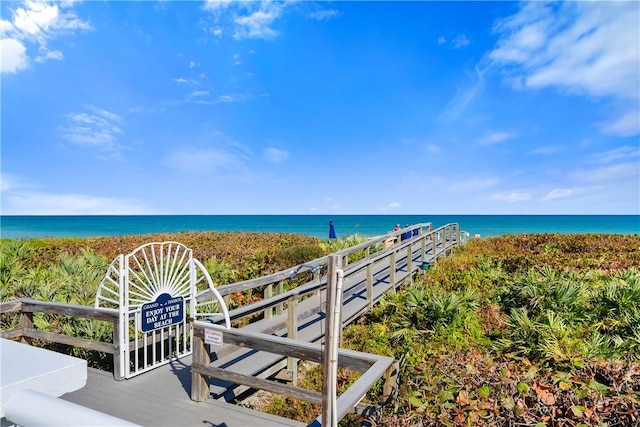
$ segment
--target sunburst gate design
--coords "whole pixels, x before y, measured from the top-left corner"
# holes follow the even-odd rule
[[[189,318],[208,318],[215,322],[224,321],[226,327],[230,329],[230,321],[227,307],[218,291],[214,287],[210,275],[201,263],[193,258],[191,249],[177,242],[156,242],[143,245],[127,255],[118,255],[109,266],[96,295],[95,306],[116,309],[120,311],[120,344],[121,358],[127,378],[169,362],[171,358],[184,356],[191,353],[191,339]],[[170,298],[185,302],[180,312],[189,314],[168,325],[149,330],[149,323],[143,322],[142,313],[144,308],[155,302],[160,303]]]

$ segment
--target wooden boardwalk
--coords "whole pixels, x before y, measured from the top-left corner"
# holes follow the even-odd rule
[[[288,419],[274,416],[233,404],[210,399],[205,402],[196,402],[190,399],[191,377],[191,357],[186,357],[128,380],[114,381],[112,373],[89,368],[88,373],[87,385],[80,390],[64,395],[62,399],[144,426],[244,427],[253,426],[269,427],[274,426],[292,426],[301,427],[307,424]]]
[[[416,244],[411,250],[412,255],[411,272],[408,271],[407,256],[397,259],[394,275],[394,282],[390,281],[390,265],[377,264],[372,272],[373,282],[373,302],[366,295],[367,270],[362,269],[347,277],[343,286],[343,306],[341,315],[343,327],[355,321],[386,293],[391,289],[396,288],[419,270],[423,261],[420,244]],[[230,345],[226,345],[221,349],[213,352],[212,366],[243,374],[265,378],[272,376],[286,367],[286,358],[279,355]],[[326,316],[326,294],[324,290],[318,294],[311,296],[298,303],[297,309],[298,315],[297,321],[298,325],[296,339],[309,342],[321,342],[324,336],[324,320]],[[248,325],[241,329],[284,337],[288,336],[289,312],[284,308],[283,313]],[[211,379],[211,394],[213,398],[231,401],[247,388],[219,380]],[[433,255],[431,249],[426,251],[425,262],[429,263],[444,252],[444,246],[439,246]]]
[[[186,356],[127,380],[115,381],[112,373],[89,369],[87,385],[81,390],[65,395],[63,399],[142,425],[165,426],[218,426],[222,427],[265,426],[302,426],[306,424],[256,411],[230,403],[247,391],[250,386],[227,382],[239,378],[257,378],[256,383],[249,381],[244,384],[262,384],[259,379],[273,379],[276,375],[295,384],[297,359],[269,352],[226,342],[222,347],[208,349],[212,376],[208,372],[210,397],[203,402],[194,402],[192,384],[192,356]],[[342,328],[355,321],[385,295],[410,279],[423,268],[434,264],[439,257],[445,256],[457,245],[461,244],[460,233],[456,225],[442,227],[442,231],[434,230],[428,225],[427,233],[400,240],[400,234],[395,233],[393,242],[383,249],[370,254],[368,244],[342,251],[345,263],[341,268],[344,272],[341,319]],[[264,300],[229,311],[232,319],[240,319],[262,313],[262,319],[240,328],[250,334],[257,334],[293,339],[298,342],[321,343],[325,332],[327,278],[316,274],[312,280],[284,293],[282,283],[289,272],[281,272],[271,276],[217,288],[223,296],[243,290],[279,284],[280,294],[272,295],[273,287],[266,291]],[[366,257],[346,265],[348,256],[366,247]],[[25,336],[40,337],[36,330],[25,327],[21,333]],[[90,314],[94,319],[106,316],[101,310]],[[388,236],[382,236],[375,241],[389,243]],[[229,381],[215,378],[215,371],[221,375]],[[10,331],[7,336],[15,337],[20,335]],[[5,311],[14,310],[7,304]],[[347,359],[358,355],[346,355]],[[356,394],[367,391],[357,390]]]

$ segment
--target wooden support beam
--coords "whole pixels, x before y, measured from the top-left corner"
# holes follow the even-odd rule
[[[367,298],[369,309],[372,309],[374,304],[373,289],[373,279],[372,266],[373,265],[369,264],[366,267],[366,280],[367,294]]]
[[[30,313],[37,312],[64,315],[89,319],[113,322],[118,318],[118,311],[114,309],[96,308],[88,306],[51,302],[39,301],[31,299],[24,299],[22,302],[22,307],[21,311],[24,313]]]
[[[193,362],[192,364],[192,372],[196,372],[197,375],[208,378],[210,377],[237,384],[247,386],[259,390],[264,390],[269,392],[302,400],[315,404],[322,404],[321,393],[297,387],[282,384],[272,380],[264,379],[237,373],[229,370],[215,367],[204,364]]]
[[[33,330],[33,312],[27,312],[21,311],[19,319],[19,327],[24,331]],[[21,335],[20,342],[30,345],[32,344],[31,338],[25,335]]]
[[[293,339],[297,339],[298,333],[298,295],[292,295],[288,301],[287,311],[288,317],[287,324],[288,338]],[[287,357],[287,369],[291,372],[293,385],[297,385],[298,371],[298,359],[293,357]]]
[[[225,344],[233,344],[238,346],[296,358],[310,361],[320,363],[324,360],[322,347],[318,344],[295,340],[291,340],[287,338],[255,332],[246,331],[241,329],[226,329],[219,327],[215,329],[223,333]],[[374,355],[343,349],[339,349],[338,366],[359,372],[363,372],[370,368],[381,356]],[[196,321],[195,328],[193,333],[194,337],[204,337],[204,331],[203,327],[210,327],[213,325],[200,321]]]
[[[386,398],[386,402],[392,402],[397,398],[398,390],[399,361],[394,360],[392,364],[388,367],[384,374],[383,394]]]
[[[194,334],[193,338],[191,380],[191,399],[197,402],[202,402],[207,400],[210,394],[210,379],[206,372],[195,368],[197,366],[203,366],[208,367],[211,362],[209,354],[205,346],[203,334]]]
[[[396,255],[395,251],[394,251],[389,254],[389,277],[390,285],[391,283],[393,289],[395,289],[396,264]]]
[[[75,337],[32,329],[24,329],[24,336],[27,337],[73,346],[106,353],[113,354],[118,351],[118,347],[115,344],[99,342],[82,338]]]
[[[273,295],[273,284],[270,284],[265,287],[264,292],[264,298],[267,299],[272,297]],[[264,314],[264,318],[267,319],[271,319],[273,316],[273,307],[269,307],[265,309]]]
[[[280,280],[277,285],[277,287],[276,294],[279,295],[284,293],[284,280]],[[283,303],[279,303],[281,304],[276,305],[275,312],[276,310],[276,315],[280,315],[283,314]]]

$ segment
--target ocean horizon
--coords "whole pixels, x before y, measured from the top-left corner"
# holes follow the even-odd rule
[[[577,233],[618,234],[640,234],[640,215],[399,215],[387,214],[383,215],[106,215],[34,216],[0,216],[0,237],[12,239],[55,237],[79,238],[158,233],[173,233],[193,231],[213,231],[218,232],[249,231],[302,234],[324,239],[328,239],[328,222],[332,219],[338,238],[356,234],[372,237],[388,233],[399,223],[401,227],[421,223],[432,223],[434,228],[450,223],[458,223],[461,230],[467,232],[472,236],[489,237],[510,234],[551,233],[571,234]]]

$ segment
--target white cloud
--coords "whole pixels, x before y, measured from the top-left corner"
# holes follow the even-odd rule
[[[278,149],[273,147],[269,147],[264,150],[263,156],[268,162],[275,163],[281,163],[289,158],[289,153],[286,151]]]
[[[515,192],[510,192],[496,193],[491,196],[491,200],[502,201],[509,203],[513,203],[527,201],[531,199],[531,195],[527,193],[514,191]]]
[[[218,103],[228,103],[245,101],[251,98],[251,96],[250,95],[242,94],[232,94],[228,95],[222,95],[217,98]]]
[[[165,160],[166,164],[173,168],[186,172],[198,174],[214,174],[227,170],[236,170],[241,167],[244,167],[244,160],[241,155],[231,150],[227,150],[219,148],[198,149],[190,148],[184,148],[175,152]]]
[[[573,178],[581,182],[592,184],[610,184],[625,181],[633,181],[637,190],[639,183],[638,179],[640,174],[640,164],[636,162],[627,162],[598,168],[580,169],[574,171],[570,174]]]
[[[240,55],[238,54],[234,54],[233,59],[233,65],[240,65],[243,63],[240,60]]]
[[[460,192],[476,192],[494,187],[499,184],[500,180],[495,177],[483,177],[479,176],[477,177],[470,177],[466,179],[454,180],[445,179],[437,186],[442,186],[449,191]]]
[[[8,33],[12,31],[13,31],[14,27],[12,23],[3,19],[0,18],[0,36],[3,36]]]
[[[236,39],[253,39],[257,38],[266,39],[274,39],[279,33],[271,27],[273,23],[278,17],[280,13],[280,8],[276,6],[255,11],[249,15],[245,16],[240,16],[234,19],[236,26],[233,37]]]
[[[65,9],[73,6],[73,2],[65,2],[39,1],[25,0],[20,8],[10,9],[12,15],[10,21],[0,20],[0,31],[3,35],[2,46],[2,72],[14,73],[25,68],[29,64],[27,51],[32,45],[37,46],[38,55],[35,62],[43,62],[49,59],[61,60],[64,56],[60,50],[50,50],[48,46],[50,41],[62,35],[91,29],[91,23],[78,18],[76,14]]]
[[[388,204],[388,208],[391,209],[397,209],[401,207],[402,206],[401,203],[397,202],[398,201],[393,201]]]
[[[207,90],[202,90],[198,91],[194,91],[189,94],[188,97],[199,97],[208,96],[210,92]]]
[[[228,8],[233,2],[235,0],[205,0],[205,3],[204,8],[207,10],[213,11],[217,11]]]
[[[101,197],[97,196],[70,193],[64,194],[50,194],[39,192],[26,191],[24,192],[12,192],[8,194],[3,194],[3,214],[16,215],[116,215],[151,214],[156,213],[142,202],[134,198]]]
[[[546,194],[542,199],[544,201],[548,201],[556,199],[565,198],[570,196],[574,193],[572,189],[563,188],[559,188],[557,189],[553,189]]]
[[[630,107],[629,110],[616,117],[604,122],[599,123],[599,127],[603,134],[624,137],[628,137],[636,135],[639,133],[640,125],[640,108],[636,108]]]
[[[489,132],[482,137],[477,140],[478,143],[482,145],[492,145],[500,143],[505,141],[514,137],[514,134],[512,133],[501,131],[495,131],[493,132]]]
[[[0,191],[4,192],[7,191],[14,190],[12,189],[23,187],[24,185],[22,178],[16,175],[5,172],[0,172]]]
[[[559,2],[555,3],[531,2],[524,5],[520,11],[513,15],[497,22],[494,29],[501,37],[489,57],[496,66],[507,66],[515,88],[537,88],[554,87],[566,93],[606,98],[613,103],[612,111],[618,111],[617,116],[600,125],[603,133],[624,137],[636,135],[640,132],[638,116],[640,99],[640,38],[638,32],[640,21],[637,2]]]
[[[592,156],[592,160],[596,163],[604,163],[602,164],[611,163],[620,160],[639,160],[640,154],[640,149],[637,147],[627,146],[623,146],[605,152],[596,154]]]
[[[532,154],[544,155],[553,154],[561,150],[563,146],[557,145],[546,145],[548,146],[544,146],[538,147],[536,148],[529,152]]]
[[[463,34],[459,35],[451,41],[451,44],[454,49],[459,49],[466,46],[470,43],[470,40]]]
[[[0,177],[2,185],[2,212],[6,215],[85,215],[104,214],[121,215],[144,214],[152,214],[156,213],[142,202],[135,198],[107,197],[83,194],[67,193],[55,193],[42,191],[40,185],[36,185],[27,181],[23,177],[5,172],[1,172]]]
[[[192,79],[182,78],[184,77],[180,77],[178,78],[174,78],[170,80],[181,85],[185,84],[192,85],[198,85],[198,83],[196,80]]]
[[[58,50],[54,50],[56,51],[47,51],[44,55],[40,55],[36,58],[36,62],[41,63],[45,61],[50,59],[57,60],[61,60],[65,57],[64,56],[62,52]]]
[[[260,1],[240,1],[227,0],[223,1],[206,1],[204,9],[212,13],[214,24],[206,30],[218,38],[225,34],[232,34],[235,39],[272,39],[278,36],[279,33],[272,27],[281,16],[282,11],[292,3],[268,0]],[[325,19],[329,18],[328,14]]]
[[[20,41],[8,38],[10,39],[0,39],[1,68],[1,72],[6,73],[15,73],[27,67],[28,63],[28,57],[26,54],[26,48]]]
[[[309,16],[311,18],[320,21],[329,20],[335,18],[339,16],[339,12],[337,10],[329,9],[327,10],[320,10],[310,13]]]
[[[484,88],[484,71],[480,70],[477,66],[475,69],[475,76],[472,77],[469,82],[462,86],[458,86],[455,95],[448,103],[440,117],[440,119],[446,122],[454,122],[464,111],[467,107],[477,96],[481,94]]]
[[[102,149],[109,152],[113,155],[118,156],[121,147],[117,142],[118,137],[123,133],[118,124],[122,122],[121,116],[106,110],[93,107],[88,107],[88,112],[75,112],[67,114],[67,125],[58,129],[62,137],[71,143],[82,146],[94,147]]]
[[[439,45],[444,44],[448,41],[447,40],[445,36],[440,36],[437,41],[437,42]]]

